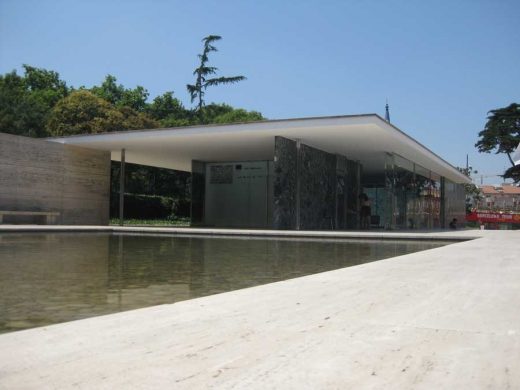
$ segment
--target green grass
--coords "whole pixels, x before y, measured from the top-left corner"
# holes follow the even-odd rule
[[[190,218],[179,218],[174,220],[172,219],[154,219],[150,220],[142,219],[124,219],[124,225],[127,226],[179,226],[190,227]],[[119,225],[119,218],[110,218],[110,225]]]

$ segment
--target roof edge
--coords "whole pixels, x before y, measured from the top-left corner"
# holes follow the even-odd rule
[[[409,140],[415,143],[427,151],[454,170],[454,174],[455,173],[466,183],[470,183],[472,182],[471,178],[461,172],[453,165],[424,145],[391,123],[387,121],[377,114],[371,114],[375,116],[387,125],[391,127],[395,130],[400,134],[404,136]]]
[[[97,135],[96,136],[118,133],[116,134],[126,134],[140,132],[145,132],[175,130],[185,129],[204,128],[231,126],[235,126],[264,123],[275,123],[308,120],[335,119],[365,117],[369,117],[373,116],[383,120],[378,114],[372,113],[368,113],[366,114],[338,115],[334,116],[323,116],[303,117],[293,118],[269,119],[256,121],[227,123],[209,124],[169,127],[164,127],[148,129],[138,129],[118,131],[106,132],[90,134],[81,134],[65,136],[50,137],[44,138],[48,140],[67,139]]]
[[[269,119],[256,121],[228,123],[211,124],[184,126],[147,129],[139,129],[88,134],[83,134],[45,138],[45,140],[64,143],[69,139],[76,139],[86,137],[120,134],[130,134],[151,132],[179,130],[202,129],[225,127],[235,127],[247,125],[277,123],[304,121],[341,119],[358,118],[374,118],[380,122],[383,126],[388,126],[397,132],[400,136],[404,136],[407,140],[415,144],[422,149],[430,154],[451,169],[456,176],[464,183],[470,183],[471,179],[458,170],[457,168],[424,145],[406,133],[393,124],[387,121],[376,113],[367,113],[365,114],[337,115],[331,116],[320,116],[274,119]]]

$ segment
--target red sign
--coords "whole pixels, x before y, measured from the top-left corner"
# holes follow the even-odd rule
[[[470,213],[466,215],[466,221],[477,221],[487,223],[516,223],[520,224],[520,214],[512,214],[496,212],[480,211],[476,211]]]

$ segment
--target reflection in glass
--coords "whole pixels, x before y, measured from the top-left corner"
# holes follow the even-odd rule
[[[373,214],[375,214],[376,227],[388,229],[418,229],[427,230],[445,227],[449,216],[457,214],[462,222],[465,216],[459,213],[461,203],[457,186],[462,187],[446,180],[435,173],[398,155],[387,153],[385,157],[384,178],[379,184],[372,182],[365,185],[364,190],[369,196],[373,203]],[[447,211],[448,203],[450,208],[457,208],[457,212]],[[446,190],[444,183],[449,183],[450,189]]]

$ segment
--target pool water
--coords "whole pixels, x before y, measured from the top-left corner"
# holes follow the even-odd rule
[[[313,240],[262,238],[223,238],[192,236],[144,235],[101,233],[23,233],[0,233],[0,333],[8,332],[160,304],[169,303],[253,286],[341,268],[446,245],[446,242],[410,241]]]

